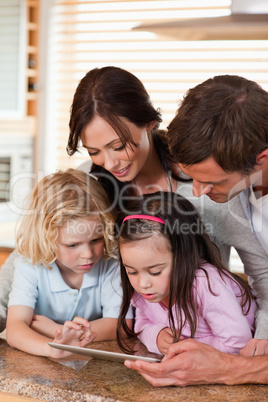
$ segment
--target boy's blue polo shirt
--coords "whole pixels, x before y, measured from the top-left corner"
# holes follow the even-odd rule
[[[76,316],[83,317],[90,321],[105,317],[118,318],[122,299],[122,293],[120,275],[119,262],[113,259],[107,260],[102,259],[94,265],[90,272],[84,274],[82,285],[80,290],[70,288],[64,281],[56,263],[51,264],[52,270],[38,264],[32,265],[20,256],[15,261],[15,270],[13,283],[8,306],[17,305],[23,305],[28,306],[34,309],[34,313],[46,316],[56,322],[62,324],[67,320],[71,320]],[[130,313],[127,318],[133,318]]]

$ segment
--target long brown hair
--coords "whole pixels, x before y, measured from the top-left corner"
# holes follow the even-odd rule
[[[115,66],[108,66],[101,68],[96,68],[88,72],[80,82],[74,95],[69,124],[70,131],[68,140],[67,151],[69,155],[73,155],[78,149],[78,143],[82,133],[86,126],[94,117],[99,116],[103,118],[115,131],[124,145],[129,144],[135,146],[135,144],[128,128],[123,122],[122,117],[139,127],[144,127],[149,123],[156,121],[154,131],[158,129],[159,124],[162,120],[160,111],[155,109],[152,104],[149,96],[142,82],[134,75],[128,71]]]
[[[208,273],[202,265],[207,262],[215,267],[223,281],[227,277],[232,279],[240,288],[242,301],[241,308],[245,307],[248,302],[248,308],[245,314],[249,311],[252,296],[250,287],[242,278],[228,271],[221,260],[220,252],[216,245],[210,240],[200,216],[191,203],[186,199],[178,194],[169,192],[159,192],[145,195],[129,202],[127,212],[121,212],[116,222],[116,228],[120,254],[120,244],[131,242],[149,237],[156,234],[162,236],[168,240],[173,257],[172,269],[170,283],[170,293],[168,310],[170,324],[173,334],[174,340],[178,339],[186,322],[190,325],[191,337],[194,337],[197,325],[197,312],[199,308],[196,296],[193,291],[193,285],[197,270],[202,269],[206,276],[210,292],[216,296],[211,287]],[[121,280],[123,291],[123,299],[118,322],[117,341],[124,352],[131,352],[120,330],[121,326],[129,337],[134,337],[138,335],[126,325],[126,315],[129,308],[134,291],[131,285],[120,256],[121,270]],[[132,219],[122,223],[125,216],[133,214],[151,215],[162,219],[166,223],[164,224],[144,219]],[[174,317],[172,308],[175,304],[176,317]],[[175,320],[178,324],[177,334]]]
[[[79,150],[79,141],[83,131],[87,125],[97,116],[101,116],[114,130],[118,135],[123,144],[132,148],[137,146],[134,141],[128,128],[122,119],[122,117],[139,127],[144,127],[155,120],[156,124],[152,130],[148,135],[152,135],[152,143],[155,148],[164,172],[171,176],[175,179],[184,181],[170,172],[168,162],[175,162],[168,148],[166,134],[164,130],[159,130],[159,125],[162,119],[160,110],[154,108],[149,95],[141,81],[134,75],[128,71],[115,66],[108,66],[101,68],[96,68],[88,72],[80,82],[74,95],[71,111],[69,126],[70,130],[67,148],[68,155],[72,155]],[[131,187],[130,183],[123,183],[116,179],[112,174],[102,167],[93,164],[91,168],[90,172],[96,176],[108,195],[111,204],[118,208],[118,204],[122,199],[119,194],[123,192],[125,197],[129,196]]]

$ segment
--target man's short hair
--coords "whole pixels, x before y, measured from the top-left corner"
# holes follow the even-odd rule
[[[240,172],[245,175],[253,171],[256,164],[257,155],[268,147],[268,93],[255,82],[239,76],[231,75],[222,75],[209,79],[193,88],[187,92],[174,118],[168,128],[168,144],[171,152],[178,163],[189,165],[201,162],[212,156],[217,163],[225,172]]]

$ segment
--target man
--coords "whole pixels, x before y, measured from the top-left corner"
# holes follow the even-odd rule
[[[226,218],[233,227],[233,239],[239,237],[242,242],[251,230],[265,265],[260,270],[257,264],[245,269],[256,295],[260,307],[256,321],[257,327],[255,338],[266,338],[251,340],[240,352],[241,356],[228,355],[193,340],[187,340],[171,345],[164,360],[158,365],[139,362],[126,362],[126,366],[137,370],[154,385],[182,385],[212,383],[239,384],[247,382],[268,384],[268,226],[268,94],[257,83],[238,76],[225,75],[212,78],[189,90],[182,102],[175,117],[168,128],[168,139],[170,150],[176,159],[182,171],[193,179],[192,190],[195,197],[207,196],[215,203],[228,203],[228,214]],[[235,235],[235,225],[239,226],[243,221],[243,230]],[[227,223],[221,241],[228,237],[229,226]]]

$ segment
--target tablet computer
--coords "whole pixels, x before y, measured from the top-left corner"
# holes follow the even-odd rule
[[[108,351],[93,349],[86,348],[54,343],[48,341],[48,345],[54,348],[69,351],[69,352],[83,355],[98,359],[105,360],[115,361],[119,362],[124,363],[125,360],[142,360],[148,362],[160,362],[161,359],[154,358],[136,355],[132,355],[112,352]]]

